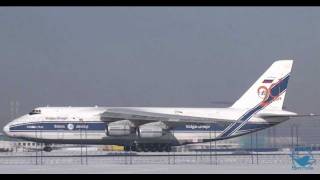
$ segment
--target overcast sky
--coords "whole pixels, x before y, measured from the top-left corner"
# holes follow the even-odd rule
[[[295,59],[285,103],[288,110],[299,112],[310,112],[319,113],[320,101],[319,95],[320,47],[320,8],[314,7],[0,7],[0,110],[1,126],[10,120],[10,101],[19,101],[19,115],[27,113],[35,107],[48,105],[53,106],[196,106],[213,107],[212,101],[235,101],[268,67],[274,61],[280,59]]]

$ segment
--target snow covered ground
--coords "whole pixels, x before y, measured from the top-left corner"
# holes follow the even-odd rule
[[[85,152],[80,156],[79,151],[54,151],[50,153],[43,152],[41,157],[39,152],[0,153],[0,173],[68,173],[156,173],[242,173],[320,173],[320,155],[317,153],[313,155],[316,160],[312,170],[301,169],[297,170],[292,169],[292,158],[287,154],[256,154],[236,155],[228,154],[215,156],[215,154],[203,153],[137,153],[141,156],[123,156],[123,153],[92,152],[88,152],[89,157],[84,156]],[[109,156],[116,155],[122,154],[122,156]]]
[[[198,164],[170,164],[172,165],[164,164],[133,164],[129,165],[123,164],[92,164],[88,165],[0,165],[0,173],[13,173],[15,174],[20,173],[24,174],[25,173],[58,173],[69,174],[78,173],[82,174],[89,173],[109,173],[113,174],[124,173],[144,174],[155,173],[186,173],[190,174],[199,173],[228,173],[226,174],[235,173],[299,173],[318,173],[320,172],[318,167],[316,167],[312,170],[293,170],[290,165],[262,164],[264,165],[220,165]]]

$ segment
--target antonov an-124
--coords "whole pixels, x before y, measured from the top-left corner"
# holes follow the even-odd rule
[[[41,107],[35,108],[31,112],[16,119],[7,124],[3,130],[6,135],[12,137],[33,141],[45,144],[44,151],[52,151],[51,144],[85,144],[108,145],[119,145],[124,146],[126,150],[139,151],[170,151],[172,146],[176,146],[194,143],[199,143],[222,140],[232,138],[265,129],[288,120],[292,117],[307,116],[311,116],[314,114],[302,115],[292,112],[283,110],[283,105],[292,67],[293,60],[280,60],[274,62],[248,90],[235,102],[230,107],[224,108],[158,107]]]

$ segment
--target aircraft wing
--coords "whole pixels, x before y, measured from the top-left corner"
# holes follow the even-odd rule
[[[223,122],[223,120],[221,119],[207,118],[190,116],[180,115],[176,115],[160,113],[148,112],[138,110],[126,109],[122,109],[112,108],[105,111],[105,112],[101,114],[101,118],[106,121],[128,120],[138,121],[139,122],[144,123],[155,122],[160,121],[170,123],[205,123],[203,124],[210,123],[216,123]]]

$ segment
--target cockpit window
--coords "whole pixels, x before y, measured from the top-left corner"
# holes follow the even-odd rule
[[[29,115],[40,114],[41,114],[41,110],[35,109],[33,109],[29,114]]]

